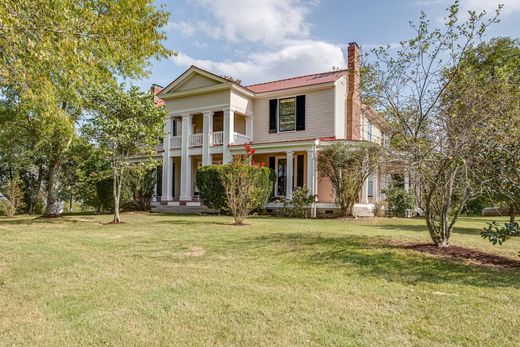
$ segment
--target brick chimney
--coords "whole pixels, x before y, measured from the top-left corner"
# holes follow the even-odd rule
[[[361,140],[361,99],[359,90],[360,76],[360,58],[359,47],[356,42],[351,42],[348,47],[348,79],[347,102],[347,140]]]
[[[151,89],[152,94],[154,98],[154,101],[155,105],[160,106],[164,105],[164,100],[160,99],[157,95],[159,93],[163,90],[163,87],[156,84],[152,84]]]

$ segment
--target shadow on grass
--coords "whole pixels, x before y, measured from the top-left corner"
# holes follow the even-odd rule
[[[228,223],[224,222],[220,222],[212,220],[179,220],[171,219],[173,220],[162,221],[158,221],[154,223],[157,224],[178,225],[190,226],[201,225],[208,225],[206,226],[213,225],[233,226],[235,225],[231,222]]]
[[[0,218],[0,225],[25,225],[46,224],[69,223],[78,223],[93,222],[90,220],[80,220],[71,218],[64,216],[51,218],[47,218],[40,216],[35,217],[21,218]]]
[[[388,231],[408,231],[413,232],[428,233],[428,230],[426,224],[411,225],[407,224],[378,224],[373,225],[369,226],[373,228]],[[455,226],[453,233],[458,234],[479,235],[481,231],[485,225],[483,222],[482,228],[474,227],[467,227]]]
[[[470,285],[480,287],[509,287],[520,288],[520,269],[501,269],[473,264],[466,264],[455,260],[423,254],[412,250],[403,250],[402,246],[390,244],[389,240],[382,237],[352,236],[338,237],[323,237],[311,234],[293,233],[288,234],[276,233],[268,235],[243,240],[241,247],[271,247],[282,248],[278,255],[289,256],[292,261],[312,266],[327,266],[355,273],[361,276],[370,276],[385,279],[390,282],[397,282],[406,284],[429,283],[447,283],[457,285]]]

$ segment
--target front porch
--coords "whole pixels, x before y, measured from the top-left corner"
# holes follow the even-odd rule
[[[337,215],[337,208],[331,183],[325,178],[319,177],[317,170],[317,155],[320,148],[315,140],[309,140],[290,143],[251,144],[256,152],[252,159],[257,163],[263,162],[275,172],[276,178],[274,185],[272,199],[266,207],[270,209],[278,202],[291,200],[294,191],[300,187],[307,189],[309,194],[317,197],[316,202],[312,207],[318,215]],[[187,156],[171,157],[169,171],[163,168],[162,172],[170,171],[165,179],[161,179],[161,204],[177,208],[188,207],[201,207],[196,182],[196,172],[200,166],[204,165],[204,153],[200,147],[189,147]],[[388,183],[388,178],[379,170],[366,181],[360,194],[358,202],[355,207],[356,214],[360,216],[374,215],[375,203],[384,200],[383,190]],[[207,156],[207,164],[222,164],[226,160],[221,146],[212,146]],[[231,145],[229,151],[231,156],[244,154],[245,150],[242,145]],[[164,194],[170,194],[166,199]],[[191,212],[186,209],[187,213]]]

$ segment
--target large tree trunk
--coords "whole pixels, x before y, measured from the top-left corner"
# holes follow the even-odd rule
[[[120,210],[120,197],[122,184],[123,168],[119,171],[118,169],[114,169],[113,176],[113,181],[114,203],[114,213],[113,224],[117,224],[121,223],[120,213],[119,208]]]
[[[61,164],[60,159],[54,158],[51,163],[49,167],[49,172],[47,186],[47,204],[45,212],[43,217],[59,217],[60,213],[59,192]]]
[[[443,213],[440,215],[435,215],[432,211],[432,209],[427,202],[426,206],[425,213],[427,227],[431,238],[434,244],[439,247],[448,247],[450,239],[452,228],[453,230],[453,224],[449,224],[448,215],[447,213]]]
[[[32,215],[33,214],[35,213],[35,207],[38,200],[39,195],[42,188],[43,178],[43,170],[42,165],[39,165],[37,170],[37,177],[35,185],[32,187],[28,209],[28,214]]]
[[[510,207],[510,223],[515,223],[516,219],[516,206],[515,204],[511,204]]]

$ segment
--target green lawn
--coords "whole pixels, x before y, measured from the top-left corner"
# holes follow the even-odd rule
[[[111,220],[110,216],[70,216],[55,220],[36,219],[27,216],[14,219],[0,218],[0,345],[46,346],[97,345],[143,346],[148,345],[212,345],[261,346],[320,345],[359,346],[520,345],[520,269],[502,269],[456,261],[400,248],[399,242],[427,242],[428,236],[422,220],[374,219],[352,221],[330,220],[298,220],[261,217],[248,219],[248,227],[232,227],[230,217],[127,214],[123,225],[103,225]],[[515,258],[520,248],[520,240],[512,240],[501,247],[493,246],[478,236],[485,220],[480,218],[464,218],[458,225],[452,244]]]

